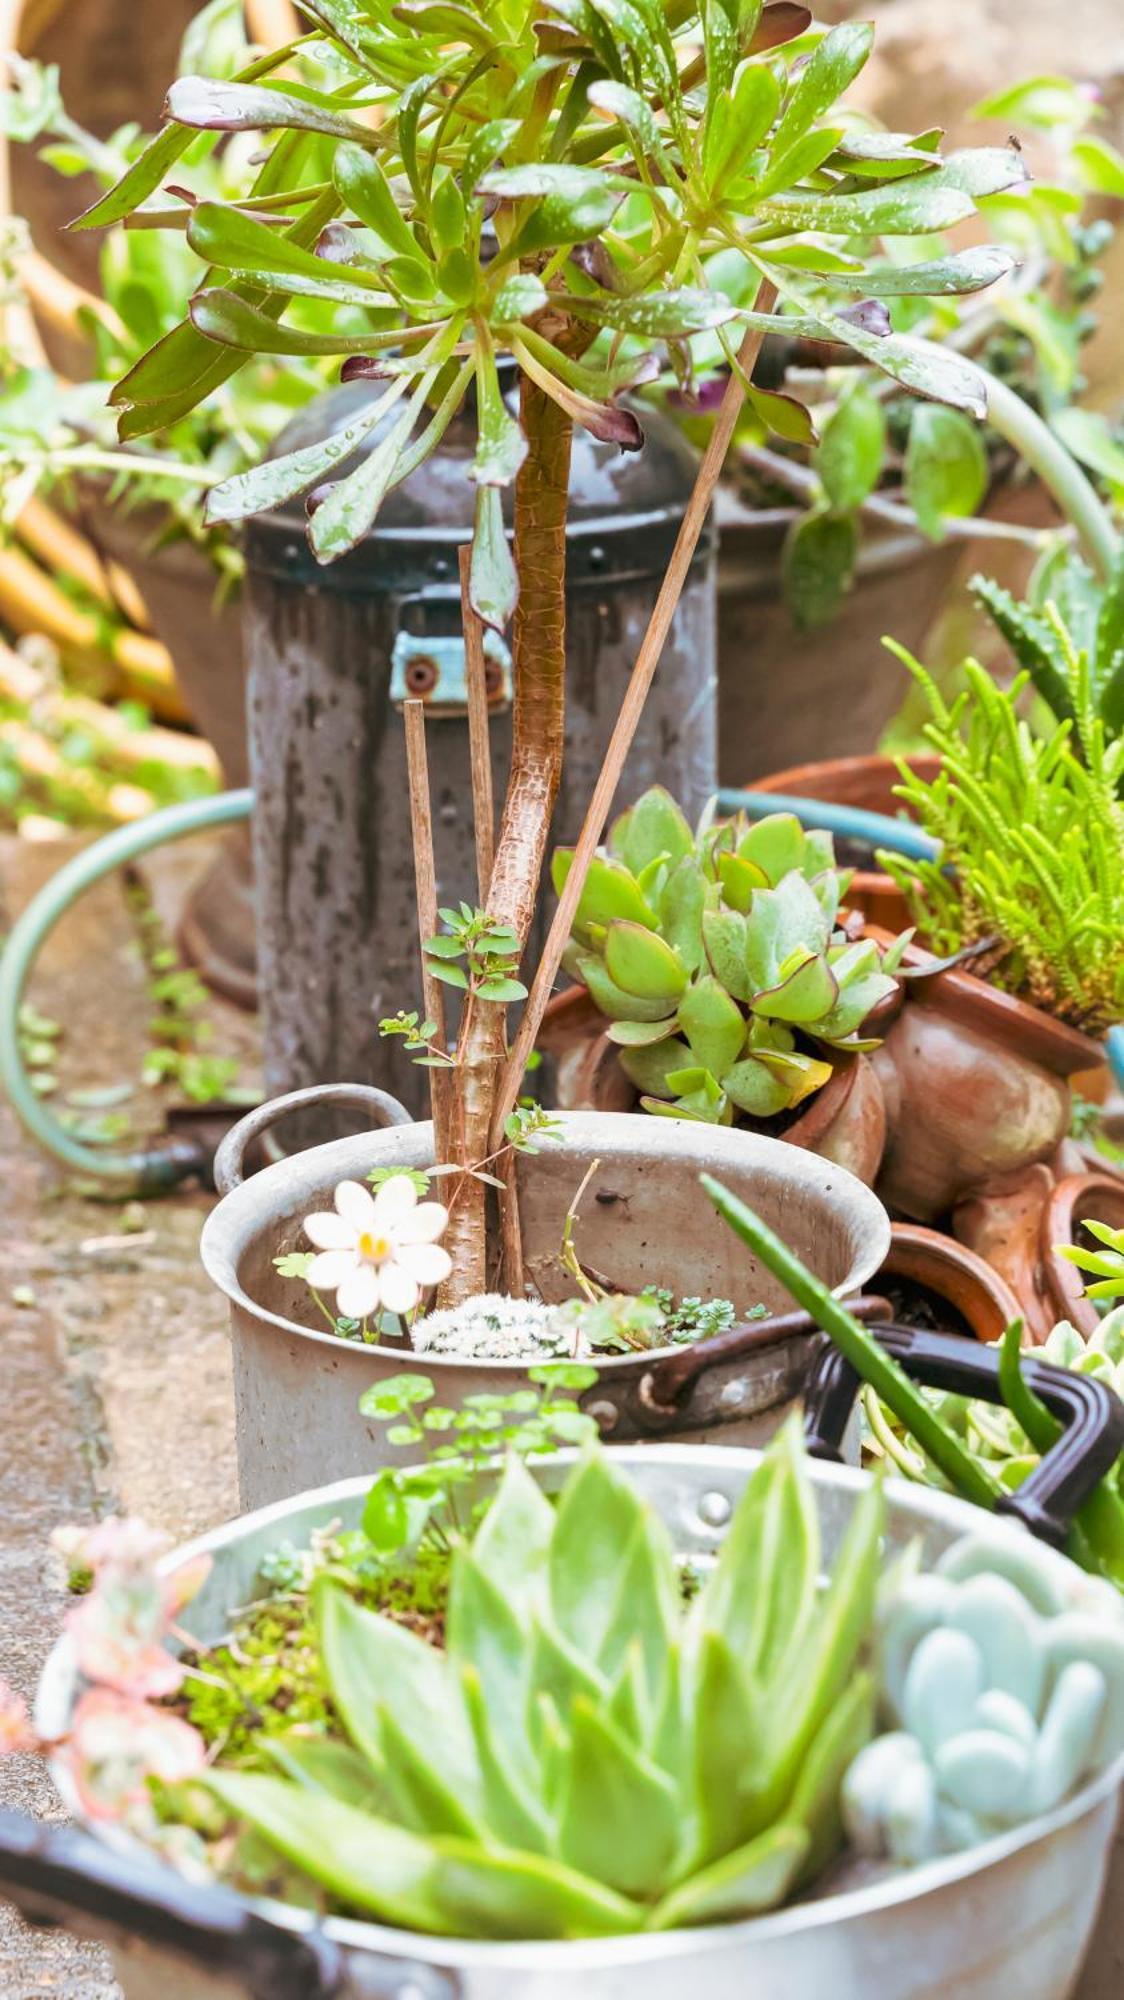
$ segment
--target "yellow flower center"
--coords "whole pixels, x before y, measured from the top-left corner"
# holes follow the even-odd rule
[[[390,1239],[383,1235],[378,1235],[370,1231],[365,1231],[359,1234],[357,1242],[358,1253],[363,1259],[376,1263],[383,1261],[391,1255],[392,1247]]]

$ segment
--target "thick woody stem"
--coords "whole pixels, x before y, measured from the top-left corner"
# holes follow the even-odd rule
[[[751,377],[763,339],[763,331],[751,329],[745,335],[703,458],[675,545],[648,624],[574,852],[570,870],[554,916],[520,1025],[497,1089],[492,1118],[493,1144],[518,1096],[518,1092],[561,961],[588,870],[602,833],[689,570],[744,399],[746,382]],[[754,304],[758,312],[770,312],[777,296],[772,285],[763,279]]]
[[[520,590],[513,635],[515,685],[512,762],[487,898],[488,915],[512,928],[523,951],[534,916],[562,765],[565,691],[565,535],[572,427],[569,417],[525,375],[521,384],[521,420],[529,451],[515,483],[514,552]],[[459,1045],[456,1087],[460,1110],[458,1163],[465,1167],[488,1157],[497,1083],[506,1050],[505,1009],[493,1003],[477,1002],[466,1007]],[[442,1304],[454,1305],[486,1288],[485,1185],[466,1173],[456,1185],[445,1243],[453,1259],[453,1272],[442,1291]]]

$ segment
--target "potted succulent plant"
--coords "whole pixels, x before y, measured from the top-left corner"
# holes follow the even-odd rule
[[[1007,266],[1002,253],[973,249],[921,265],[838,270],[830,239],[930,232],[971,213],[976,198],[1021,176],[1017,156],[1002,150],[960,153],[947,162],[898,141],[872,158],[827,116],[870,52],[869,27],[809,32],[801,9],[735,4],[591,10],[564,0],[546,10],[499,0],[478,20],[407,0],[397,9],[313,0],[304,57],[326,65],[323,86],[294,88],[276,75],[178,79],[168,95],[169,124],[81,223],[179,223],[209,271],[184,320],[131,369],[113,392],[125,440],[168,429],[257,355],[337,353],[350,375],[380,384],[359,416],[318,444],[240,473],[210,490],[208,519],[228,522],[309,493],[311,545],[325,564],[354,546],[374,521],[384,494],[432,451],[474,383],[478,416],[475,535],[465,571],[466,640],[511,623],[515,690],[511,774],[495,840],[483,788],[478,816],[479,906],[436,916],[426,845],[428,797],[422,705],[407,705],[426,1013],[390,1020],[433,1071],[434,1131],[419,1127],[407,1161],[400,1135],[370,1139],[363,1172],[395,1160],[420,1168],[452,1165],[442,1307],[456,1307],[489,1289],[487,1204],[499,1194],[504,1289],[524,1290],[512,1158],[535,1133],[535,1115],[517,1107],[527,1061],[737,415],[747,402],[765,425],[788,422],[791,405],[751,379],[765,334],[807,333],[852,347],[905,388],[983,414],[989,398],[976,368],[958,356],[894,334],[854,298],[980,289]],[[694,338],[718,331],[732,372],[516,1035],[507,1047],[507,1006],[525,997],[518,971],[536,906],[564,742],[564,569],[567,472],[574,423],[634,450],[643,428],[624,392],[652,374],[652,346],[687,380]],[[153,199],[201,133],[275,133],[236,200]],[[228,1289],[267,1284],[284,1223],[301,1211],[293,1166],[271,1167],[272,1229],[249,1230],[267,1265],[223,1277]],[[724,1137],[732,1165],[743,1135],[699,1134],[680,1120],[673,1139],[647,1138],[648,1173]],[[308,331],[287,309],[307,298],[348,308],[329,333]],[[520,367],[519,418],[501,396],[496,360],[508,353]],[[737,250],[737,286],[707,283],[708,259],[719,247]],[[617,1124],[590,1143],[608,1174],[622,1158]],[[309,1401],[288,1365],[294,1418],[271,1429],[300,1432]],[[445,1031],[442,998],[450,985],[462,998],[456,1041]],[[349,470],[355,447],[391,416],[376,450]],[[513,542],[503,533],[502,488],[514,486]],[[658,1243],[647,1244],[647,1283],[665,1279]],[[325,1161],[312,1177],[321,1194],[341,1178]]]
[[[972,1511],[940,1494],[883,1491],[862,1473],[807,1463],[790,1428],[764,1458],[673,1449],[509,1461],[464,1490],[464,1458],[434,1462],[409,1477],[397,1511],[385,1483],[336,1485],[225,1529],[160,1564],[139,1523],[109,1523],[61,1544],[94,1578],[45,1674],[33,1727],[10,1700],[3,1707],[7,1746],[46,1750],[64,1798],[97,1839],[59,1849],[6,1824],[0,1843],[0,1888],[81,1926],[86,1885],[101,1878],[96,1917],[130,1952],[129,1989],[142,2000],[176,1976],[160,1936],[222,1978],[245,1973],[249,1951],[274,1991],[328,1992],[334,1951],[387,1990],[472,1999],[531,1978],[543,1994],[675,1991],[693,1974],[723,1995],[752,1982],[771,1999],[810,1988],[826,1955],[847,1967],[847,2000],[877,1984],[888,2000],[919,2000],[936,1975],[954,1991],[999,1954],[1030,2000],[1062,2000],[1083,1957],[1109,1845],[1124,1729],[1124,1629],[1118,1607],[1072,1565],[1003,1524],[964,1537]],[[194,1592],[191,1651],[163,1642]],[[1020,1634],[1018,1694],[1001,1661],[1013,1620]],[[878,1587],[883,1542],[915,1553]],[[942,1704],[953,1655],[972,1702]],[[1016,1917],[1029,1898],[1040,1916],[1031,1933]]]
[[[617,819],[586,877],[564,963],[597,1009],[582,1068],[566,1077],[571,1102],[596,1104],[619,1087],[605,1058],[607,1041],[645,1110],[665,1117],[774,1130],[874,1181],[886,1136],[879,1087],[863,1055],[876,1044],[863,1031],[867,1018],[897,994],[894,974],[901,948],[848,938],[841,907],[850,877],[835,868],[831,835],[805,831],[792,815],[777,813],[751,824],[739,817],[716,826],[708,814],[694,832],[669,794],[656,786]],[[563,1040],[576,1034],[575,1006],[566,994],[555,1005]],[[568,849],[554,857],[554,886],[563,888],[573,859]]]

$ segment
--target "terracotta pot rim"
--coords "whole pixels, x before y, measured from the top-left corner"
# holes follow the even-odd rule
[[[1073,1242],[1076,1228],[1099,1202],[1105,1204],[1110,1212],[1096,1217],[1124,1226],[1124,1179],[1107,1169],[1102,1172],[1095,1169],[1062,1177],[1053,1188],[1042,1211],[1040,1248],[1049,1300],[1058,1317],[1068,1319],[1087,1337],[1097,1329],[1101,1316],[1096,1303],[1085,1296],[1083,1273],[1058,1253],[1058,1245]]]
[[[1018,1300],[1006,1280],[977,1252],[940,1231],[918,1224],[895,1222],[891,1226],[891,1249],[878,1274],[910,1279],[940,1293],[968,1321],[979,1340],[998,1338],[1007,1324],[1021,1315]],[[962,1281],[959,1295],[948,1288],[949,1273]],[[991,1309],[986,1325],[978,1309],[980,1304]]]
[[[814,786],[830,782],[837,774],[847,780],[885,774],[897,768],[899,759],[894,755],[872,752],[837,758],[821,759],[786,767],[748,781],[751,789],[800,795],[802,786],[810,782]],[[936,771],[942,761],[938,752],[923,751],[908,754],[902,759],[923,776]],[[828,792],[813,789],[806,795],[828,802],[836,800],[835,788]],[[858,803],[848,790],[847,803]]]
[[[999,989],[962,965],[906,982],[908,1001],[937,1010],[959,1025],[975,1028],[1015,1047],[1016,1052],[1064,1079],[1086,1069],[1099,1069],[1107,1059],[1103,1042],[1061,1021],[1042,1008]],[[904,964],[912,969],[936,961],[935,954],[913,943],[904,953]],[[868,934],[884,945],[892,942],[890,934],[876,924],[867,925]]]

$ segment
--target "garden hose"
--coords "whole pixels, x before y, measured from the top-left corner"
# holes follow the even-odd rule
[[[77,898],[115,869],[168,842],[247,819],[252,811],[253,791],[243,788],[157,810],[142,820],[111,831],[67,862],[47,883],[14,924],[0,958],[0,1080],[23,1127],[37,1143],[71,1170],[111,1185],[107,1192],[150,1195],[168,1192],[199,1169],[198,1149],[185,1139],[167,1136],[118,1153],[85,1145],[64,1128],[29,1083],[19,1046],[19,1016],[24,993],[40,951],[52,930]],[[757,819],[778,811],[794,813],[804,824],[871,847],[893,850],[911,859],[932,859],[938,844],[909,822],[837,803],[764,792],[724,789],[717,794],[720,812],[743,811]],[[1124,1082],[1124,1027],[1109,1032],[1108,1053],[1117,1081]]]
[[[113,1184],[106,1192],[153,1194],[167,1192],[199,1170],[199,1149],[189,1141],[172,1135],[118,1153],[87,1146],[67,1131],[29,1084],[19,1045],[20,1011],[25,989],[43,944],[73,902],[110,872],[165,843],[245,819],[251,813],[253,793],[247,788],[166,807],[103,836],[63,865],[16,920],[0,957],[0,1080],[17,1115],[30,1136],[70,1170]]]

